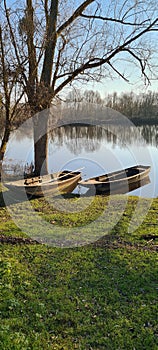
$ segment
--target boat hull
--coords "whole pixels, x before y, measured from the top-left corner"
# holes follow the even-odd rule
[[[6,187],[13,192],[18,193],[26,192],[27,196],[32,196],[39,197],[53,195],[53,196],[62,194],[66,193],[70,193],[74,190],[78,183],[81,179],[81,173],[79,172],[74,172],[62,171],[64,172],[60,172],[43,176],[19,180],[5,183]]]
[[[130,192],[132,188],[132,184],[134,188],[138,182],[138,187],[141,187],[141,181],[148,177],[150,172],[150,166],[145,166],[139,165],[122,170],[103,175],[80,181],[79,184],[90,189],[95,189],[95,193],[98,194],[104,194],[121,193]]]

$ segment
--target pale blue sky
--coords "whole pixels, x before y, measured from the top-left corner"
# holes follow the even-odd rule
[[[122,54],[122,57],[116,57],[116,61],[114,66],[129,80],[129,83],[125,81],[117,75],[112,71],[111,72],[114,76],[113,80],[109,78],[103,79],[101,83],[87,83],[87,86],[80,84],[80,87],[89,89],[93,89],[99,91],[102,97],[109,93],[112,94],[115,90],[117,93],[134,91],[136,94],[143,93],[150,91],[158,91],[158,81],[153,75],[152,77],[150,71],[146,72],[150,79],[150,85],[145,84],[143,77],[141,75],[141,70],[137,60],[137,66],[133,63],[130,62],[131,57],[126,54]],[[129,8],[134,4],[134,1],[126,0],[128,1],[120,0],[113,1],[109,0],[103,0],[99,3],[106,4],[105,9],[105,14],[108,7],[110,12],[114,8],[119,15],[119,10],[124,3],[124,12],[126,12],[126,7]],[[146,39],[151,47],[154,57],[152,62],[155,67],[153,70],[154,73],[156,68],[157,62],[158,52],[156,52],[157,48],[157,32],[153,33],[149,33],[141,38],[141,42],[143,41],[145,45]],[[154,6],[154,2],[145,1],[140,3],[140,7],[138,10],[138,14],[144,7],[144,17],[146,12],[145,9],[146,7],[148,11],[149,9],[151,14],[156,4],[156,0]],[[77,5],[81,4],[83,0],[75,0],[72,2],[77,4]],[[156,18],[158,9],[158,7],[156,7],[153,17]],[[109,11],[109,15],[113,16]],[[157,78],[158,76],[158,68],[157,70]],[[128,13],[131,15],[132,11]],[[128,18],[131,20],[132,16]],[[104,12],[104,6],[103,9]],[[144,45],[144,51],[145,47]]]
[[[107,79],[107,80],[100,82],[102,83],[91,83],[87,84],[87,89],[89,89],[98,90],[100,93],[102,97],[103,97],[109,93],[110,94],[116,91],[118,93],[124,92],[128,92],[132,91],[138,94],[142,92],[154,91],[158,92],[158,81],[151,82],[151,85],[145,85],[142,80],[140,80],[135,83],[128,83],[124,81],[120,78],[109,81],[111,80]]]

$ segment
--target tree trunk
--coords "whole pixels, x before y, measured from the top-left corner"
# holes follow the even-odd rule
[[[34,154],[35,170],[35,174],[36,176],[48,174],[48,116],[46,113],[42,116],[42,112],[38,114],[33,118],[34,134]]]
[[[8,141],[9,141],[10,131],[10,126],[8,125],[6,126],[5,127],[4,135],[3,137],[0,149],[0,178],[1,180],[2,166],[2,162],[3,162],[6,150]]]

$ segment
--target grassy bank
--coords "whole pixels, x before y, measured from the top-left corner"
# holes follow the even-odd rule
[[[157,222],[158,210],[158,202],[155,198],[147,215],[143,216],[150,201],[143,198],[140,203],[137,197],[128,197],[124,208],[124,196],[116,196],[109,205],[108,199],[103,197],[96,197],[92,200],[85,198],[67,198],[59,200],[58,206],[43,199],[31,201],[31,206],[40,219],[53,228],[53,232],[60,234],[60,230],[65,229],[64,234],[70,230],[69,241],[73,247],[63,248],[38,243],[33,240],[35,235],[31,234],[31,239],[26,239],[27,235],[20,230],[13,221],[1,198],[0,217],[1,251],[1,318],[0,345],[3,350],[34,350],[38,349],[69,350],[77,349],[88,350],[145,350],[158,348],[157,303],[157,250],[158,226]],[[143,222],[136,230],[130,233],[128,229],[135,210]],[[24,203],[13,203],[13,207],[17,208],[18,216],[26,216],[29,225],[29,214],[24,212],[25,207]],[[74,238],[78,228],[85,236],[80,235],[80,242]],[[66,212],[67,207],[75,208],[75,212]],[[104,213],[108,216],[112,219],[105,220]],[[43,227],[43,237],[46,235]],[[84,246],[74,246],[78,243]],[[61,200],[63,204],[61,211]],[[116,216],[120,217],[118,222]]]

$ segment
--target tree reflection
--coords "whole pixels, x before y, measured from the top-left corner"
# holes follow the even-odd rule
[[[115,138],[113,134],[105,128],[100,126],[94,126],[90,125],[86,126],[74,126],[68,125],[52,130],[50,135],[51,141],[55,146],[60,147],[64,145],[72,152],[77,155],[78,154],[83,150],[87,152],[93,152],[98,150],[101,146],[103,140],[107,140],[107,142],[115,142]]]
[[[146,125],[139,127],[141,131],[142,136],[146,142],[146,143],[151,145],[154,146],[158,147],[158,125]]]
[[[111,143],[112,147],[126,148],[129,145],[141,146],[146,145],[150,145],[158,147],[158,125],[146,125],[135,127],[127,127],[119,125],[78,125],[72,125],[68,124],[60,127],[53,128],[50,132],[50,142],[53,147],[57,148],[65,146],[74,154],[76,155],[84,151],[88,153],[91,152],[98,151],[101,147],[103,142],[109,144],[107,143]],[[24,128],[20,128],[11,133],[16,141],[18,146],[18,142],[22,141],[24,138],[28,138],[31,142],[32,138],[32,126],[28,123]],[[1,139],[1,132],[0,137]]]
[[[64,145],[72,152],[75,154],[79,154],[83,150],[87,152],[91,152],[98,151],[101,146],[103,141],[112,144],[114,148],[117,145],[122,148],[126,147],[126,144],[136,144],[140,145],[146,143],[146,141],[142,136],[140,128],[133,127],[129,127],[110,125],[103,125],[99,126],[93,125],[66,125],[52,130],[50,133],[50,139],[52,144],[57,147],[60,147]]]

